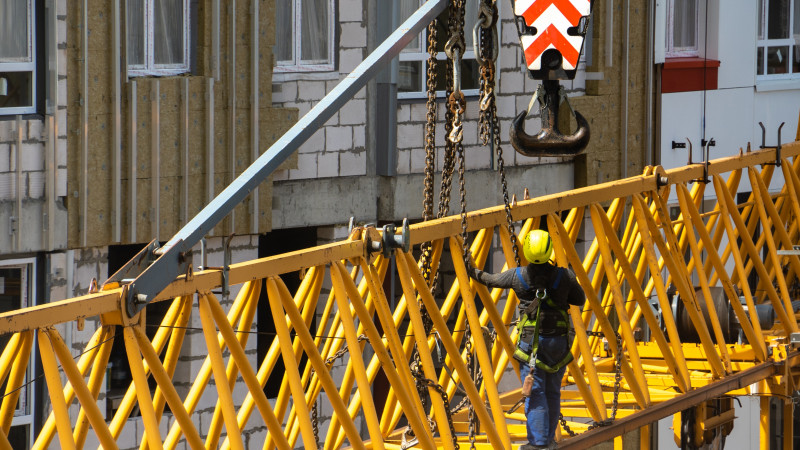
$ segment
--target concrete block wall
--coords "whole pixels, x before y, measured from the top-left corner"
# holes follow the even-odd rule
[[[64,204],[67,182],[66,175],[67,144],[66,111],[67,106],[66,27],[67,0],[56,0],[57,30],[52,36],[37,36],[42,46],[54,45],[57,62],[55,71],[57,91],[52,97],[56,104],[39,114],[22,116],[0,115],[0,218],[0,255],[62,248],[66,247],[66,212]],[[48,157],[54,161],[51,177],[54,181],[52,198],[48,198]],[[46,230],[46,217],[49,205],[53,206],[54,217],[56,226],[51,230]],[[17,216],[15,207],[18,199],[21,203],[22,215],[12,224],[9,218]],[[36,87],[42,91],[50,80],[45,77],[45,81]],[[21,172],[18,191],[17,185],[17,169]],[[53,153],[48,155],[48,143],[52,145],[49,150]],[[16,234],[21,234],[18,246]]]
[[[297,153],[297,168],[277,171],[273,181],[308,179],[347,176],[362,176],[367,174],[367,98],[366,89],[360,89],[354,97],[300,148]],[[335,51],[335,70],[328,72],[287,73],[273,73],[272,105],[288,108],[298,108],[298,118],[304,115],[329,92],[367,56],[367,10],[368,0],[337,0],[335,31],[338,40]]]
[[[381,149],[365,149],[365,133],[370,133],[366,111],[368,101],[362,89],[354,97],[299,149],[297,169],[276,172],[274,180],[279,181],[360,175],[366,175],[367,151],[381,151]],[[366,10],[367,0],[338,0],[337,30],[339,42],[337,57],[338,71],[324,73],[273,74],[273,105],[298,108],[301,117],[367,55],[367,34],[369,25]],[[498,114],[501,124],[501,134],[505,165],[530,165],[563,161],[559,158],[529,158],[516,153],[508,142],[508,130],[511,121],[518,112],[526,107],[539,82],[528,78],[520,67],[522,57],[510,7],[503,3],[500,7],[502,18],[500,25],[501,47],[498,60],[497,95]],[[399,100],[397,111],[397,171],[399,175],[418,174],[424,172],[424,131],[426,112],[425,100]],[[478,120],[478,96],[469,96],[464,131],[465,162],[467,170],[490,169],[493,157],[489,149],[479,143]],[[443,156],[445,101],[440,98],[437,104],[438,123],[436,137],[438,159],[437,169],[441,168]],[[563,83],[570,96],[583,95],[585,84],[581,73],[575,81]],[[533,134],[539,130],[538,108],[534,108],[526,125],[528,132]]]

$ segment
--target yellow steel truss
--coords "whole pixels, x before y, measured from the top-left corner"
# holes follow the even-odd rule
[[[83,448],[90,431],[104,448],[115,448],[136,407],[145,431],[137,438],[143,448],[174,448],[184,440],[190,448],[245,448],[241,430],[256,419],[268,429],[263,448],[293,449],[301,439],[306,448],[400,448],[411,444],[424,449],[451,448],[474,439],[477,447],[509,448],[525,440],[524,415],[511,407],[520,399],[519,389],[502,389],[518,379],[519,366],[511,357],[517,332],[512,325],[518,300],[513,292],[488,288],[469,279],[461,254],[460,217],[448,217],[411,226],[411,244],[433,241],[432,281],[446,259],[455,274],[437,274],[446,295],[435,299],[412,253],[395,252],[396,274],[389,274],[389,261],[369,251],[381,235],[376,229],[356,228],[346,241],[230,266],[229,284],[241,286],[227,313],[211,291],[223,283],[219,269],[179,276],[156,300],[173,302],[152,340],[143,331],[144,314],[128,318],[124,304],[126,286],[107,286],[102,292],[1,314],[0,333],[12,335],[0,357],[0,381],[7,384],[0,411],[0,448],[10,448],[7,435],[36,340],[52,408],[34,447]],[[731,407],[705,408],[706,402],[728,395],[750,394],[790,396],[798,384],[796,370],[800,356],[785,338],[799,330],[790,290],[800,274],[800,258],[777,251],[792,248],[800,233],[800,142],[783,146],[780,170],[784,180],[779,193],[768,192],[777,165],[775,148],[712,161],[706,175],[701,164],[669,170],[649,166],[641,176],[519,202],[510,208],[522,234],[546,224],[554,238],[556,263],[572,267],[588,298],[584,311],[572,306],[570,313],[575,324],[574,359],[563,382],[562,409],[577,437],[557,436],[564,448],[579,448],[641,428],[639,445],[649,446],[649,422],[695,406],[695,441],[729,425],[734,416]],[[466,224],[475,233],[469,249],[476,266],[484,267],[496,230],[508,268],[515,260],[502,206],[469,213]],[[96,402],[102,387],[113,339],[123,339],[133,379],[114,417],[104,417]],[[192,314],[199,315],[207,356],[183,398],[172,383]],[[270,309],[277,335],[261,362],[245,352],[258,305]],[[98,316],[100,324],[76,363],[56,326]],[[742,332],[744,344],[727,344],[710,288],[722,287]],[[682,342],[667,290],[673,286],[698,337],[696,343]],[[213,389],[216,403],[212,420],[199,429],[195,411],[205,391]],[[268,400],[263,389],[280,359],[286,368],[278,397]],[[762,329],[754,306],[764,303],[772,305],[778,322],[772,329]],[[382,287],[387,276],[398,276],[403,296],[392,306]],[[297,292],[290,292],[278,275],[303,269],[304,275]],[[333,411],[323,435],[312,411],[323,402]],[[591,225],[595,237],[583,252],[575,248],[580,228]],[[381,373],[391,385],[385,398],[375,399],[371,385]],[[734,200],[745,175],[752,192],[748,201],[738,204]],[[454,411],[455,400],[467,398],[477,420],[471,421],[465,407]],[[614,406],[615,361],[620,358],[620,393]],[[244,401],[235,401],[233,390],[247,388]],[[332,286],[329,295],[320,295],[326,276]],[[342,358],[343,371],[330,370],[335,358]],[[753,272],[759,278],[756,290],[747,282]],[[650,338],[645,343],[639,330],[646,324]],[[268,302],[257,305],[263,289]],[[678,206],[668,207],[671,192]],[[163,418],[167,405],[173,420]],[[712,208],[703,200],[716,197]],[[150,376],[158,387],[151,393]],[[660,319],[650,303],[659,305]],[[366,425],[360,432],[357,417]],[[791,436],[791,423],[783,428]]]

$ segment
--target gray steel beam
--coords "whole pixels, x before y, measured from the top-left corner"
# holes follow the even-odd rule
[[[609,425],[592,429],[577,436],[559,442],[558,449],[583,449],[600,444],[621,435],[647,425],[708,400],[719,397],[730,391],[742,388],[774,375],[788,362],[777,364],[773,359],[731,375],[658,404],[650,406],[629,416],[619,419]],[[787,361],[793,360],[799,355],[795,352],[787,356]]]
[[[151,265],[128,287],[127,312],[132,315],[138,312],[177,276],[186,271],[188,260],[186,253],[237,206],[290,155],[311,136],[389,62],[436,17],[444,10],[448,0],[429,0],[423,5],[318,103],[249,167],[207,205],[168,242],[157,252],[162,255]]]

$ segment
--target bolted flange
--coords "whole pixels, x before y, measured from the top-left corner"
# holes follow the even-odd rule
[[[395,235],[396,227],[394,224],[388,224],[383,227],[383,231],[381,247],[382,253],[385,258],[390,257],[393,249],[402,249],[403,252],[408,252],[410,248],[410,233],[408,219],[404,218],[401,231],[402,230],[400,235]]]

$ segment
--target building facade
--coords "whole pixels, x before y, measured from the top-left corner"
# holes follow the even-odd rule
[[[0,85],[0,262],[5,310],[86,294],[94,278],[102,283],[150,240],[166,241],[290,127],[324,97],[420,5],[420,0],[324,0],[312,3],[306,0],[179,0],[166,6],[151,0],[120,1],[0,0]],[[511,120],[528,105],[538,83],[526,74],[510,3],[499,0],[497,102],[508,191],[521,199],[525,188],[535,197],[639,174],[647,164],[680,165],[685,151],[671,149],[671,143],[689,135],[697,151],[701,139],[716,138],[711,157],[760,139],[759,119],[765,122],[768,146],[779,122],[785,121],[784,140],[795,136],[797,53],[790,26],[774,2],[717,2],[662,0],[597,0],[576,80],[564,83],[572,106],[589,120],[593,136],[585,153],[575,158],[527,158],[515,152],[507,141]],[[348,222],[381,224],[422,218],[424,164],[426,37],[422,32],[391,66],[358,93],[207,237],[206,261],[196,249],[193,266],[221,266],[226,246],[234,263],[346,238]],[[464,55],[466,198],[468,210],[503,204],[496,153],[479,142],[477,64],[471,50]],[[30,442],[49,409],[41,382],[31,383],[14,425],[18,443]],[[192,331],[174,379],[180,391],[203,361],[204,337]],[[109,421],[120,405],[119,390],[131,376],[121,359],[114,367],[99,402]],[[667,88],[672,71],[700,62],[704,88]],[[87,345],[93,323],[82,328],[62,331],[76,355]],[[437,99],[437,172],[442,170],[445,100]],[[197,418],[201,432],[209,426],[216,398],[202,398]],[[134,423],[119,440],[123,447],[139,447],[142,428]],[[471,31],[477,17],[477,2],[467,1],[466,39],[471,49]],[[249,339],[246,351],[252,359],[260,358],[268,339]],[[244,432],[254,443],[264,439],[264,424],[254,423]],[[254,331],[270,332],[269,315],[260,313]],[[714,90],[711,86],[709,60],[720,61]],[[532,114],[526,126],[530,135],[538,131],[538,114]],[[497,249],[492,268],[499,271],[503,259]],[[575,126],[564,112],[563,130]],[[153,311],[147,320],[156,323],[159,311]]]

